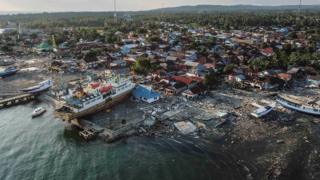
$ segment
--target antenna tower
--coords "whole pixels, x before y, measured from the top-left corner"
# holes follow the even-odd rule
[[[117,22],[117,7],[116,0],[114,0],[114,22]]]

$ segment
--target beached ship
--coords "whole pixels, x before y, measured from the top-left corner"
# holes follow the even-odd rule
[[[86,84],[80,84],[73,90],[69,90],[68,94],[57,101],[57,106],[56,113],[58,117],[64,120],[71,120],[83,117],[100,111],[111,107],[123,101],[130,96],[131,92],[135,88],[135,84],[128,78],[112,77],[105,81],[100,80],[99,82],[90,82]]]
[[[52,80],[48,80],[38,83],[38,85],[31,87],[23,89],[20,90],[25,93],[34,94],[39,93],[45,91],[49,89],[53,86],[53,84]]]
[[[16,67],[10,67],[0,70],[0,78],[8,77],[9,76],[14,74],[18,72],[20,70]]]
[[[308,114],[320,116],[320,105],[318,100],[318,102],[315,100],[307,100],[307,98],[303,98],[303,100],[300,98],[296,96],[288,95],[279,95],[277,99],[277,102],[286,108]]]

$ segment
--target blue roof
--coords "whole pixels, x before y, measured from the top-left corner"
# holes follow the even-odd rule
[[[140,86],[138,86],[134,89],[132,94],[133,94],[134,97],[139,98],[144,98],[148,99],[158,97],[160,97],[160,94],[159,93],[154,91],[150,88],[148,88],[144,86],[138,85]]]

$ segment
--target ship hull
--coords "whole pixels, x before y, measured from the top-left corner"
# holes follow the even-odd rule
[[[289,104],[289,103],[281,101],[282,100],[278,100],[276,101],[284,107],[295,111],[297,111],[303,113],[309,114],[313,115],[320,116],[320,111],[316,112],[311,110],[312,109],[306,108],[303,109],[303,106],[297,107]]]
[[[50,80],[43,82],[39,85],[32,87],[20,90],[21,91],[27,93],[34,94],[49,90],[52,86],[52,81]]]
[[[56,111],[56,116],[64,121],[68,121],[71,122],[71,120],[80,118],[96,113],[106,109],[108,109],[124,101],[130,97],[131,93],[131,91],[126,92],[118,96],[104,100],[106,101],[95,106],[81,112],[75,113],[70,113],[60,112]]]
[[[13,71],[9,72],[6,72],[0,73],[0,77],[3,78],[8,77],[17,73],[19,71]]]

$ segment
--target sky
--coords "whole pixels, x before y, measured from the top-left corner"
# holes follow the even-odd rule
[[[64,11],[113,11],[113,0],[0,0],[0,11],[4,12],[19,11],[43,12]],[[117,0],[117,9],[120,11],[133,11],[153,9],[164,7],[171,7],[187,5],[207,4],[216,5],[230,5],[241,4],[264,5],[297,5],[299,2],[299,0]],[[304,5],[316,4],[320,4],[320,0],[302,0]]]

